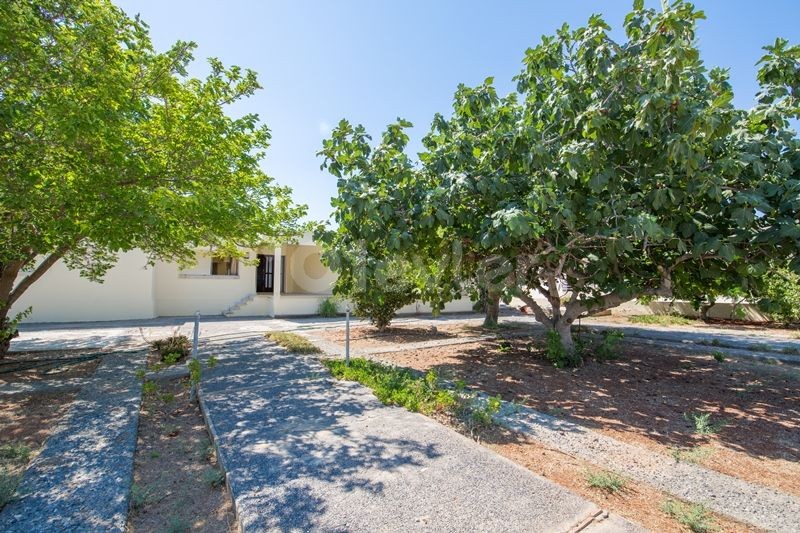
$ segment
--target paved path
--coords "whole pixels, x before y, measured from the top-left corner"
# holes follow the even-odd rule
[[[459,434],[423,416],[380,404],[368,389],[356,384],[333,381],[315,357],[291,355],[262,339],[250,338],[208,346],[220,362],[204,376],[200,398],[224,467],[243,531],[286,530],[356,531],[568,531],[600,510],[593,504],[507,460]],[[585,531],[637,531],[637,527],[614,516],[591,524]]]
[[[18,490],[19,498],[0,511],[0,531],[25,533],[61,531],[124,531],[128,510],[142,384],[135,376],[135,369],[143,366],[145,356],[143,352],[138,354],[116,354],[106,356],[94,375],[87,380],[65,417],[61,420],[39,454],[27,469]]]

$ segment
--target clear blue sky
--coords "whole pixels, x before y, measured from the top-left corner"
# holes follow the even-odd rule
[[[502,94],[513,90],[511,79],[520,69],[524,51],[565,22],[573,26],[584,24],[591,13],[602,13],[617,33],[625,16],[633,0],[565,0],[517,1],[413,0],[265,1],[253,0],[113,0],[130,15],[139,13],[149,25],[156,48],[164,49],[178,39],[195,41],[199,45],[192,74],[200,77],[207,72],[205,57],[218,57],[227,65],[235,64],[256,70],[264,89],[231,112],[256,112],[272,131],[273,139],[263,169],[283,184],[293,187],[296,202],[308,204],[310,219],[326,219],[330,211],[329,198],[335,194],[335,178],[319,170],[320,161],[315,155],[330,129],[341,117],[364,125],[376,139],[385,125],[399,116],[413,121],[412,148],[418,148],[435,112],[448,113],[457,83],[476,84],[493,75]],[[709,17],[699,27],[699,44],[707,66],[729,67],[738,105],[750,107],[756,90],[755,63],[762,54],[761,47],[779,36],[800,43],[800,0],[699,0],[694,3]],[[658,1],[648,0],[647,5],[659,6]]]

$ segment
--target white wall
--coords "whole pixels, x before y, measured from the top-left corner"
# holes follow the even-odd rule
[[[79,276],[77,271],[68,270],[63,262],[59,261],[28,289],[12,307],[12,313],[16,313],[30,306],[34,310],[26,322],[62,322],[154,318],[153,280],[153,269],[147,266],[147,260],[144,254],[138,250],[121,254],[115,267],[107,272],[102,283],[92,282]]]
[[[202,314],[208,315],[221,314],[238,302],[256,292],[255,279],[256,266],[244,264],[240,259],[238,267],[239,274],[235,276],[211,276],[211,258],[198,251],[197,264],[193,267],[182,272],[176,264],[160,262],[155,265],[155,311],[157,316],[188,316],[198,311]],[[251,258],[255,255],[251,253]]]

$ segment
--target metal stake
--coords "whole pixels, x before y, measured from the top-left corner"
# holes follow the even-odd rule
[[[346,310],[346,327],[345,350],[345,360],[346,366],[349,366],[350,360],[350,312],[351,310],[349,305],[347,305]]]
[[[195,318],[193,336],[192,358],[195,359],[197,358],[198,349],[199,329],[199,323],[200,313],[198,310],[195,314]]]

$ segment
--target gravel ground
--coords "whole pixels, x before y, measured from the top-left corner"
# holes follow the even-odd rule
[[[201,389],[200,400],[220,454],[243,531],[285,530],[412,531],[567,531],[601,511],[593,504],[511,462],[429,418],[397,408],[382,406],[367,389],[356,384],[333,382],[316,358],[292,355],[263,340],[250,339],[216,346],[217,367],[208,371]],[[602,513],[584,531],[636,531],[640,528],[615,516],[602,520]]]
[[[18,489],[18,499],[7,505],[0,514],[0,531],[26,533],[52,531],[124,531],[127,516],[142,384],[134,375],[135,370],[144,364],[145,356],[144,352],[139,354],[107,355],[94,376],[88,379],[68,412],[47,440],[42,451],[28,468]]]

